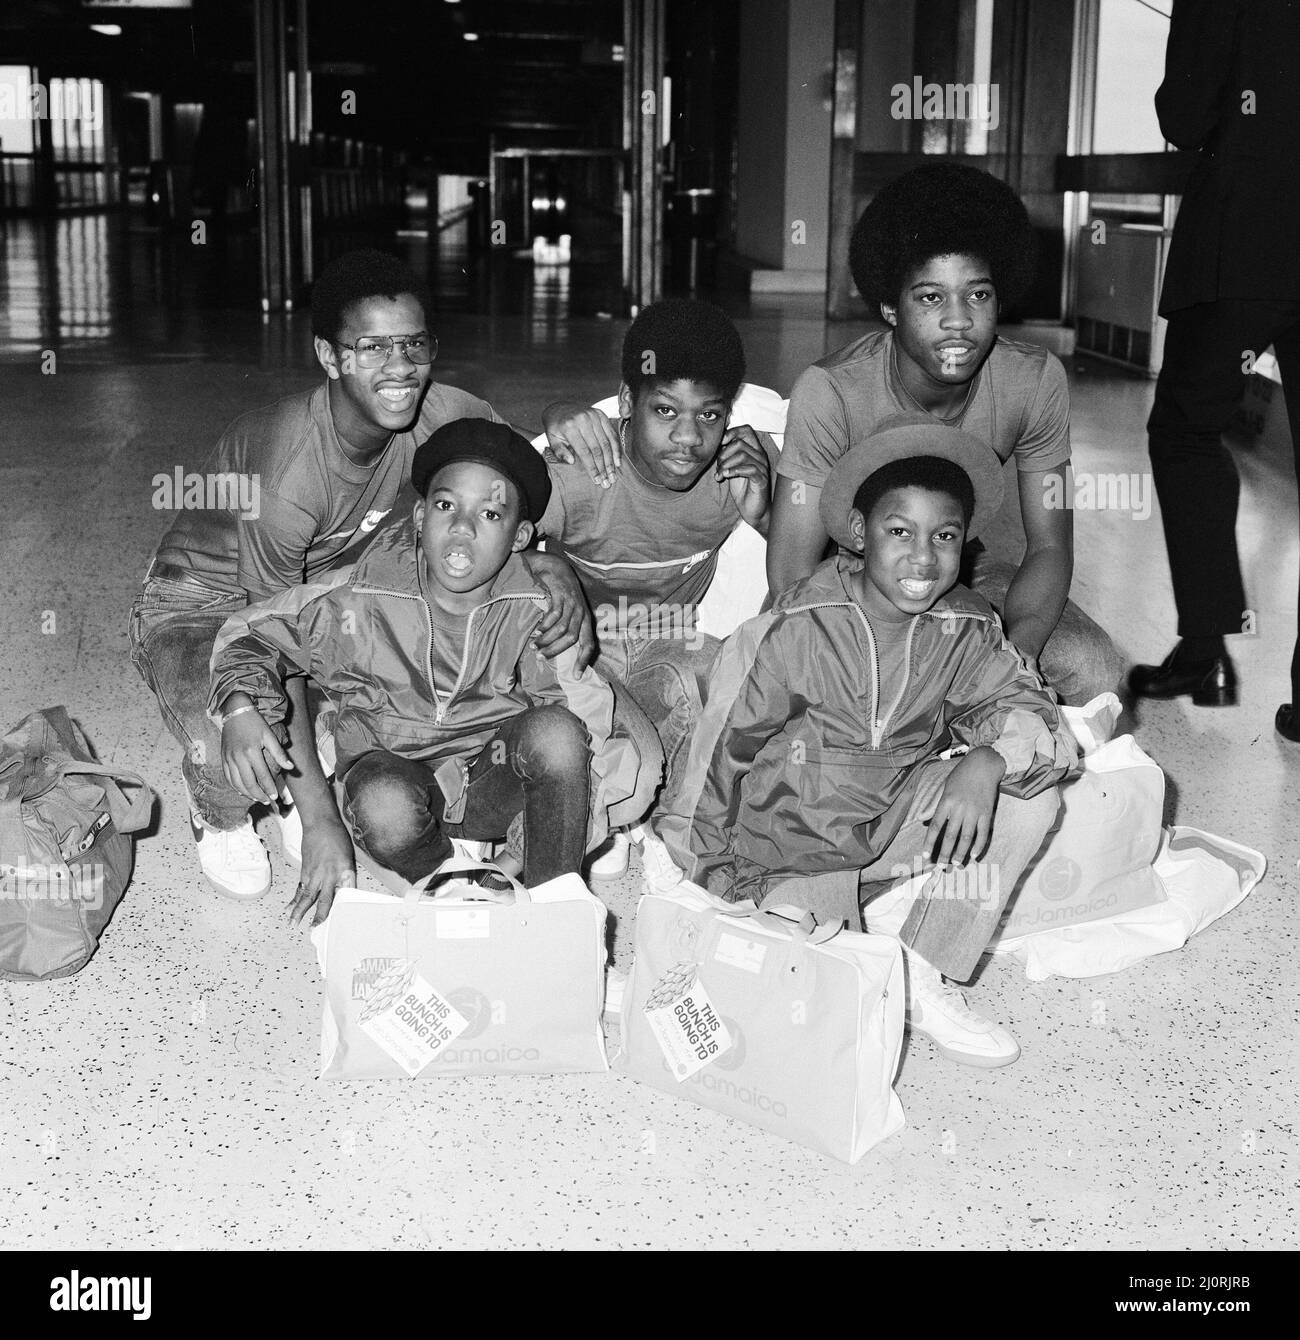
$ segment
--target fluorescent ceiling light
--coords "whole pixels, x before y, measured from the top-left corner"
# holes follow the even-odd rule
[[[117,24],[90,24],[91,31],[106,36],[114,37],[122,35],[123,30],[121,26]]]

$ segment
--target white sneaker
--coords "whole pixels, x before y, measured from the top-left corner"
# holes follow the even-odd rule
[[[664,892],[682,883],[684,879],[684,872],[676,865],[663,842],[651,833],[641,844],[642,882],[644,891]]]
[[[222,896],[238,901],[254,901],[269,892],[272,882],[271,867],[265,847],[248,818],[238,828],[228,831],[220,831],[210,828],[191,810],[190,820],[202,872],[213,889]]]
[[[627,976],[610,969],[607,975],[606,984],[605,1002],[603,1014],[611,1016],[621,1016],[626,992]]]
[[[617,831],[612,834],[591,859],[588,870],[589,877],[595,879],[610,879],[619,878],[626,874],[629,867],[631,842],[627,834],[621,831]]]
[[[274,812],[279,828],[283,855],[295,865],[301,867],[302,855],[303,830],[300,812],[290,797],[282,807],[274,807]]]
[[[945,980],[936,968],[907,947],[903,945],[907,976],[907,1020],[912,1029],[929,1037],[943,1057],[958,1063],[984,1068],[995,1068],[1013,1063],[1020,1056],[1020,1048],[1011,1034],[1003,1027],[970,1009],[962,992]]]

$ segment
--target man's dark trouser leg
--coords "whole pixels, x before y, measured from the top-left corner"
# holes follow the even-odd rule
[[[1283,389],[1291,436],[1297,481],[1300,482],[1300,315],[1285,331],[1275,335],[1273,343],[1283,381]],[[1291,687],[1291,701],[1296,711],[1300,713],[1300,585],[1297,591],[1297,636],[1290,669]]]
[[[1235,534],[1239,486],[1236,466],[1220,438],[1244,392],[1243,362],[1248,351],[1257,356],[1281,338],[1295,363],[1293,337],[1288,336],[1300,319],[1300,302],[1221,300],[1174,312],[1170,315],[1162,368],[1148,426],[1153,475],[1160,502],[1181,637],[1209,637],[1241,633],[1246,606]],[[1287,399],[1290,411],[1298,390],[1292,389]],[[1297,415],[1291,413],[1294,436]]]

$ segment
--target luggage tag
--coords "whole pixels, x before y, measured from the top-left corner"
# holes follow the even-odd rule
[[[758,940],[724,931],[719,934],[713,955],[714,961],[755,974],[761,974],[767,952],[767,946]]]
[[[696,963],[680,961],[663,974],[654,985],[643,1008],[647,1022],[663,1053],[674,1079],[679,1083],[691,1077],[733,1046],[733,1040],[699,978]]]
[[[361,1029],[413,1078],[421,1071],[449,1044],[471,1025],[452,1004],[419,974],[415,961],[397,959],[377,980],[360,1016]]]

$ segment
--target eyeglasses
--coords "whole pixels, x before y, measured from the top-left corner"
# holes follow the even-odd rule
[[[382,367],[388,362],[395,349],[399,349],[413,365],[428,365],[437,357],[438,345],[437,337],[424,333],[409,337],[362,336],[354,343],[335,341],[341,347],[353,351],[357,367],[370,369]]]

